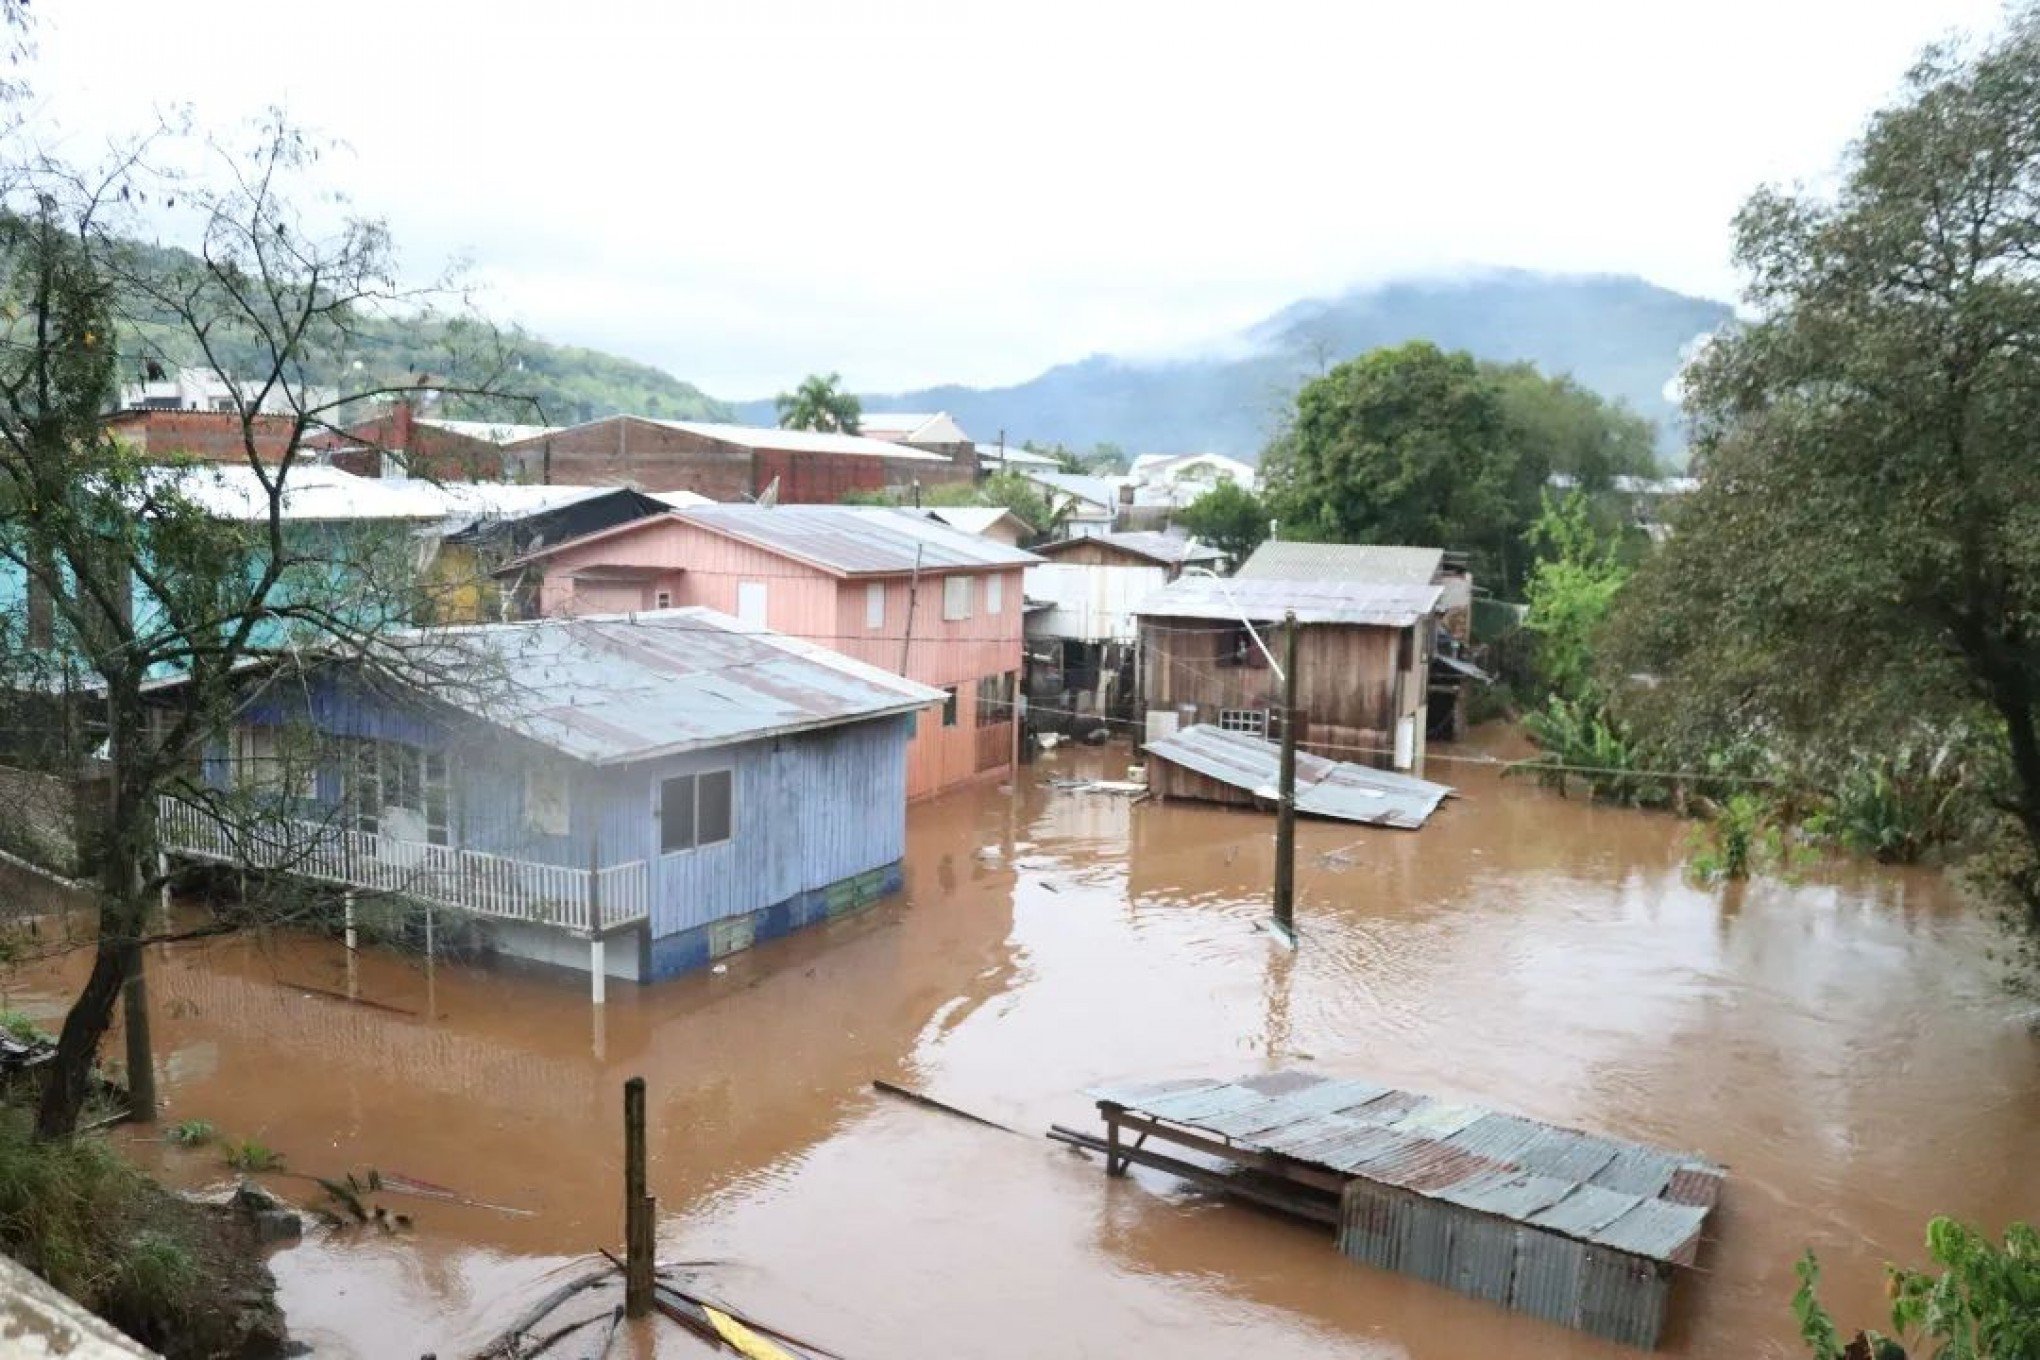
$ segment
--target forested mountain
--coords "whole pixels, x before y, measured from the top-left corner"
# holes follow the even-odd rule
[[[569,424],[621,412],[661,418],[730,420],[731,408],[661,369],[597,350],[548,342],[516,329],[497,331],[484,325],[428,316],[406,318],[371,316],[360,319],[356,347],[346,353],[310,355],[307,381],[348,392],[413,381],[419,374],[446,388],[488,386],[521,398],[481,401],[447,394],[435,414],[534,423]],[[202,363],[185,328],[172,325],[166,315],[152,315],[145,301],[130,299],[123,338],[123,381],[137,381],[147,359],[166,368]],[[181,250],[130,244],[137,267],[161,277],[196,262]],[[222,356],[239,377],[254,372],[261,355],[227,338]]]
[[[1548,374],[1570,374],[1588,389],[1624,403],[1659,426],[1660,452],[1682,462],[1676,409],[1663,393],[1693,339],[1727,322],[1733,311],[1723,303],[1679,294],[1629,276],[1561,276],[1502,270],[1453,281],[1403,281],[1297,303],[1196,357],[1163,361],[1096,356],[1056,367],[1017,386],[989,389],[950,386],[862,397],[867,410],[948,410],[978,439],[1030,440],[1082,448],[1107,441],[1133,452],[1213,451],[1254,458],[1268,441],[1302,381],[1343,360],[1378,347],[1420,338],[1492,361],[1531,361]],[[771,402],[739,403],[742,419],[770,422]]]

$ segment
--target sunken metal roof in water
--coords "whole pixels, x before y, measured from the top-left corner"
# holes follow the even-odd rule
[[[690,607],[648,613],[541,619],[530,622],[420,630],[402,635],[391,644],[408,666],[423,666],[460,678],[435,695],[486,721],[590,764],[613,765],[917,710],[943,700],[944,693],[807,642],[749,627],[711,609]]]
[[[1306,815],[1405,829],[1420,829],[1452,789],[1443,785],[1358,764],[1331,760],[1300,750],[1296,753],[1296,807]],[[1273,800],[1279,776],[1279,745],[1247,733],[1227,731],[1210,724],[1198,724],[1142,746],[1149,755]]]
[[[1106,1087],[1085,1092],[1094,1099],[1221,1137],[1234,1147],[1281,1157],[1556,1235],[1673,1265],[1693,1265],[1705,1219],[1719,1196],[1726,1170],[1696,1155],[1600,1136],[1472,1104],[1440,1099],[1363,1080],[1335,1080],[1311,1073],[1281,1072],[1232,1082],[1204,1079]]]
[[[1442,588],[1429,584],[1328,580],[1214,578],[1186,575],[1145,597],[1133,610],[1136,615],[1278,622],[1292,610],[1300,623],[1408,627],[1435,611]]]
[[[1320,581],[1361,581],[1378,583],[1431,584],[1442,566],[1443,551],[1436,548],[1273,541],[1261,544],[1237,569],[1235,579],[1274,579]]]
[[[680,519],[843,575],[891,575],[1023,566],[1040,561],[1034,554],[946,525],[915,511],[894,508],[815,505],[762,506],[745,504],[716,504],[677,511]]]

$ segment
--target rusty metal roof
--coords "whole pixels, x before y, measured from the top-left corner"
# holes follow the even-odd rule
[[[1237,579],[1338,580],[1410,584],[1432,584],[1442,565],[1443,550],[1435,548],[1272,541],[1263,543],[1237,568]]]
[[[1454,793],[1450,787],[1349,762],[1334,761],[1300,750],[1296,757],[1296,795],[1298,811],[1308,815],[1407,829],[1420,829],[1441,801]],[[1144,745],[1143,750],[1152,756],[1274,800],[1279,773],[1279,745],[1247,733],[1229,731],[1201,723]]]
[[[1098,1101],[1212,1134],[1243,1150],[1274,1154],[1592,1244],[1675,1265],[1693,1265],[1703,1222],[1716,1201],[1726,1170],[1697,1156],[1585,1132],[1364,1081],[1335,1080],[1309,1073],[1279,1072],[1232,1081],[1197,1079],[1103,1087],[1085,1093]]]
[[[1223,554],[1217,550],[1197,543],[1193,539],[1152,531],[1124,531],[1078,536],[1039,546],[1035,551],[1050,558],[1067,549],[1080,544],[1104,544],[1165,565],[1222,560]]]
[[[720,504],[676,511],[681,519],[844,576],[887,575],[1022,566],[1040,561],[1034,554],[946,525],[915,511],[882,507]]]
[[[413,666],[454,677],[435,696],[500,727],[594,765],[613,765],[916,710],[943,700],[944,693],[806,642],[750,627],[710,609],[691,607],[629,615],[599,615],[411,631],[393,640],[401,676]]]
[[[1133,612],[1142,616],[1278,622],[1292,610],[1300,623],[1409,627],[1434,611],[1442,591],[1436,585],[1338,580],[1228,579],[1186,575],[1145,597]]]

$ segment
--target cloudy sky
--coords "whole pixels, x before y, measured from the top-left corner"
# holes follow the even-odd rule
[[[1926,41],[1995,22],[1985,0],[1719,0],[1707,6],[1644,0],[1406,4],[1091,0],[993,4],[962,0],[515,3],[35,0],[39,51],[30,71],[44,125],[76,149],[175,104],[222,124],[277,104],[348,147],[332,168],[361,206],[385,216],[421,276],[455,254],[474,260],[490,313],[545,335],[653,361],[725,398],[769,394],[813,370],[838,369],[859,390],[1010,382],[1084,354],[1177,352],[1220,337],[1300,297],[1393,276],[1492,265],[1636,273],[1673,288],[1732,299],[1726,228],[1739,201],[1758,182],[1821,178]]]

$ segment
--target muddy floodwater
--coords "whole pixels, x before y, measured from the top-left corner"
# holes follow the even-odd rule
[[[1209,1199],[1147,1169],[1108,1184],[1098,1163],[1041,1138],[1050,1122],[1096,1127],[1083,1087],[1113,1079],[1241,1075],[1287,1066],[1378,1080],[1704,1154],[1732,1172],[1695,1273],[1678,1284],[1665,1351],[1686,1356],[1792,1356],[1792,1260],[1810,1243],[1823,1255],[1828,1297],[1849,1317],[1868,1320],[1880,1306],[1883,1260],[1917,1261],[1928,1216],[2040,1220],[2040,1040],[1986,957],[1993,934],[1936,874],[1843,863],[1721,890],[1686,881],[1687,823],[1562,799],[1472,763],[1431,766],[1463,790],[1420,834],[1308,822],[1299,832],[1299,950],[1287,953],[1264,933],[1272,822],[1256,813],[1057,790],[1054,777],[1121,774],[1121,750],[1056,752],[1011,787],[969,790],[911,810],[906,892],[859,915],[730,959],[727,969],[644,988],[613,984],[605,1013],[592,1011],[581,978],[363,952],[350,1003],[345,956],[334,942],[293,936],[174,946],[151,962],[165,1122],[197,1118],[275,1149],[301,1174],[380,1168],[501,1208],[389,1200],[416,1218],[408,1234],[318,1231],[273,1259],[292,1329],[322,1357],[464,1356],[592,1249],[621,1241],[620,1086],[634,1073],[648,1078],[661,1255],[722,1261],[705,1276],[728,1301],[849,1357],[1623,1356],[1633,1352],[1342,1259],[1324,1229]],[[180,1185],[221,1181],[218,1153],[173,1148],[130,1135],[134,1155]],[[872,1093],[874,1078],[916,1087],[1020,1131],[1007,1135]],[[76,962],[11,979],[9,1003],[51,1016]],[[669,1326],[637,1335],[638,1354],[699,1355],[700,1345]],[[283,1195],[309,1202],[310,1181],[268,1176]]]

